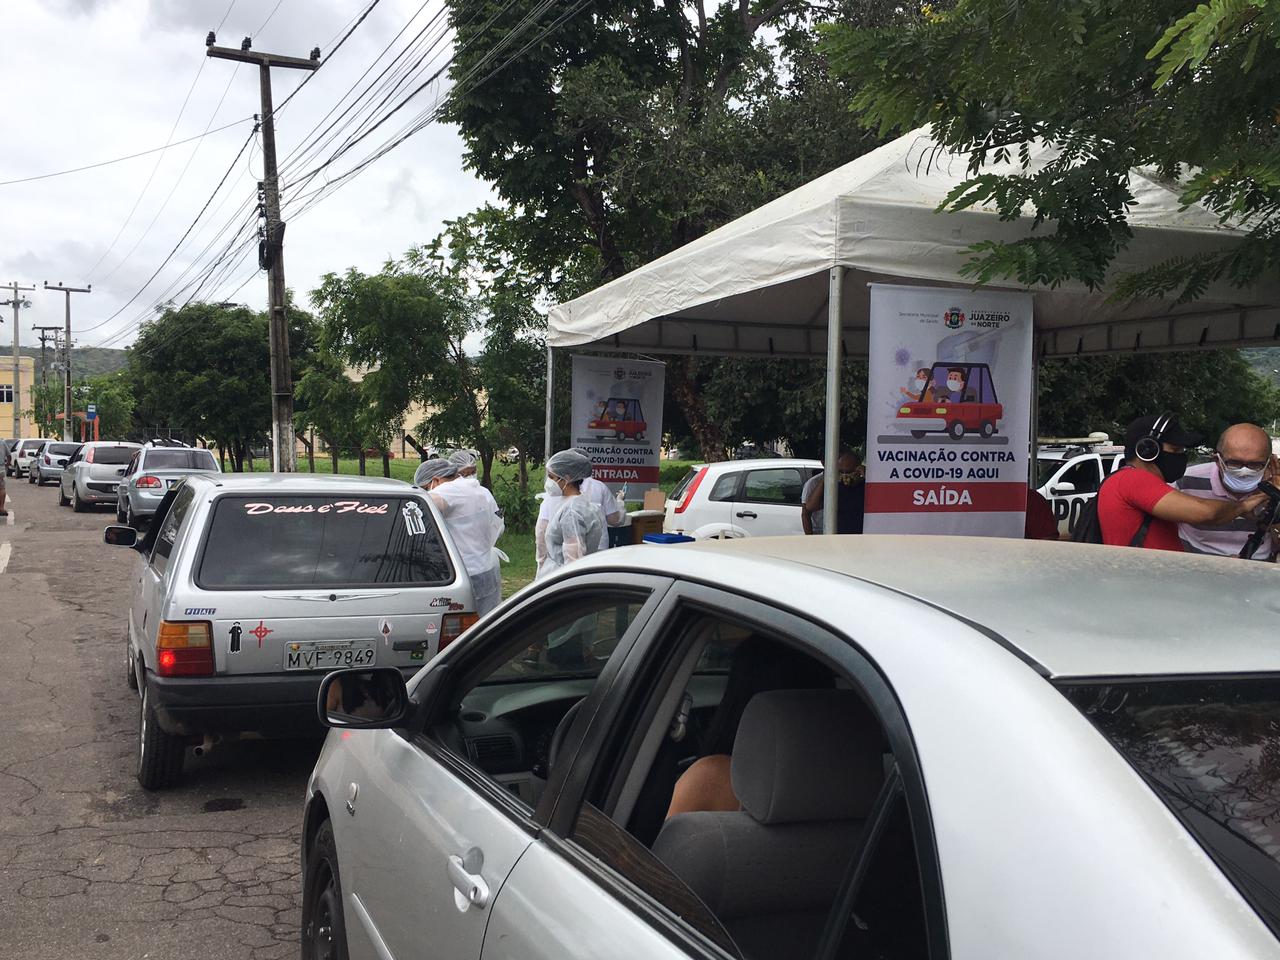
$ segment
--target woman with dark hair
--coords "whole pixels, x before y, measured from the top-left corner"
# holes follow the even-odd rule
[[[679,813],[698,811],[738,811],[740,805],[731,785],[730,763],[733,744],[742,715],[749,701],[757,694],[779,689],[820,689],[833,687],[833,673],[811,657],[785,644],[753,635],[740,643],[734,653],[723,697],[709,725],[702,756],[687,769],[676,782],[667,814],[668,818]]]

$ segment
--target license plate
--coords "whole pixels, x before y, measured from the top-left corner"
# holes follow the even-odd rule
[[[375,665],[376,645],[374,640],[353,640],[349,641],[308,641],[287,643],[285,649],[285,671],[330,670]]]

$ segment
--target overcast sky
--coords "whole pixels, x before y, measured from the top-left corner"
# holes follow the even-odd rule
[[[218,35],[219,45],[238,47],[243,36],[253,35],[253,49],[306,57],[313,46],[331,44],[368,0],[284,0],[262,30],[277,0],[58,0],[4,0],[5,51],[0,60],[0,90],[4,90],[5,149],[0,152],[0,182],[43,174],[150,149],[191,136],[260,111],[257,68],[205,56],[205,35],[232,9]],[[164,291],[190,267],[212,261],[198,255],[255,189],[263,164],[256,137],[188,241],[149,286],[144,286],[196,216],[253,127],[248,121],[193,143],[95,170],[0,187],[0,283],[93,285],[92,294],[72,296],[73,337],[79,345],[126,346]],[[462,145],[455,129],[434,123],[299,218],[287,216],[286,281],[302,301],[324,273],[354,266],[367,271],[438,233],[444,221],[470,211],[491,197],[489,188],[462,169]],[[414,20],[422,0],[384,0],[299,95],[282,110],[277,121],[277,147],[286,184],[289,156],[408,21],[414,24],[397,45],[397,50],[440,8],[441,0],[431,0]],[[260,308],[265,304],[266,274],[254,274],[256,254],[243,267],[200,295],[200,299],[232,299]],[[37,289],[22,316],[22,344],[34,344],[33,326],[63,323],[64,295]],[[277,106],[306,75],[303,71],[275,70],[272,83]],[[382,128],[390,133],[440,94],[431,88]],[[11,311],[2,308],[0,356],[11,342]],[[184,97],[204,64],[175,131]]]

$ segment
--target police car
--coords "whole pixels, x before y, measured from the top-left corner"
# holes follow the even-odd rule
[[[1072,533],[1085,503],[1094,498],[1104,478],[1120,467],[1124,459],[1123,447],[1111,443],[1109,436],[1102,433],[1095,433],[1083,438],[1040,439],[1037,451],[1037,490],[1049,502],[1061,534],[1068,536]]]

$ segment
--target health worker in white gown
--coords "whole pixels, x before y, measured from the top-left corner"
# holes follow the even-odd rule
[[[445,459],[431,459],[420,464],[415,473],[414,484],[426,490],[439,511],[460,554],[472,586],[477,613],[483,615],[500,604],[502,585],[500,566],[501,554],[495,546],[504,528],[501,513],[491,493],[472,478],[460,478],[458,464]]]

